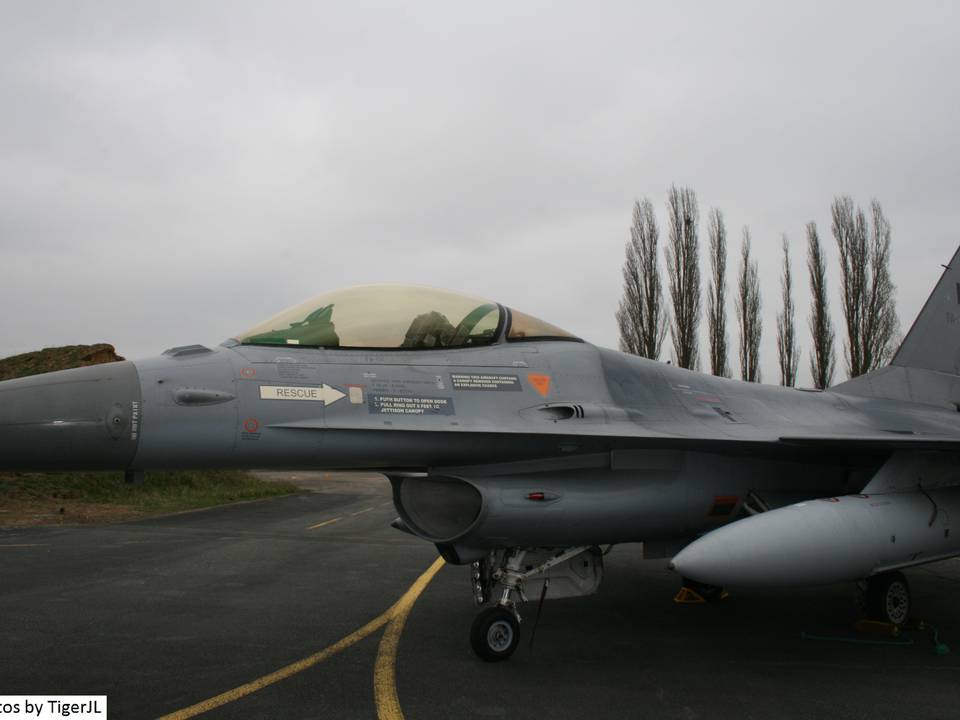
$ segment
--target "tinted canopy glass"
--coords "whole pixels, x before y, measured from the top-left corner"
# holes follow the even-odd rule
[[[495,342],[503,312],[498,304],[474,297],[428,287],[399,285],[366,285],[325,293],[286,311],[238,336],[242,344],[271,345],[294,345],[351,348],[420,349],[484,345]]]
[[[544,321],[516,310],[510,309],[511,317],[509,329],[507,336],[508,340],[542,340],[547,339],[570,340],[580,340],[575,336],[562,329]]]

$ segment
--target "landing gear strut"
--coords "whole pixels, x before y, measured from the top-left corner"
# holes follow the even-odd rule
[[[490,663],[507,659],[515,650],[519,643],[521,617],[516,604],[528,600],[522,589],[524,580],[543,572],[588,550],[587,546],[580,546],[559,552],[537,566],[525,569],[523,563],[528,551],[520,548],[512,548],[505,551],[491,553],[488,557],[473,563],[472,576],[474,595],[478,604],[483,604],[492,596],[495,583],[503,588],[496,606],[483,609],[473,621],[470,635],[471,645],[477,655]]]

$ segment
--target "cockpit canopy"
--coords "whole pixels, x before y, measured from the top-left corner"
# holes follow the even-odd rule
[[[334,348],[393,349],[421,349],[467,347],[492,344],[504,336],[508,341],[550,339],[580,341],[575,336],[548,323],[489,301],[449,291],[420,286],[384,284],[358,286],[322,294],[288,310],[235,337],[243,345],[295,345]]]

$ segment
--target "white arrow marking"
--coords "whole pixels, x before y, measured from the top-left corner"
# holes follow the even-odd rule
[[[321,388],[322,399],[326,405],[330,405],[346,396],[344,393],[333,387],[323,384]]]
[[[323,384],[319,387],[315,386],[269,386],[265,385],[260,387],[260,398],[264,400],[283,400],[324,402],[325,405],[331,405],[347,395],[334,387]]]

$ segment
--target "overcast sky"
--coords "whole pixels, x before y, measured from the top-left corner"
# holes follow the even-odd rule
[[[352,284],[385,281],[413,282],[470,291],[542,317],[602,346],[616,347],[620,272],[634,200],[652,199],[664,225],[666,190],[674,182],[698,193],[704,230],[711,206],[725,212],[734,256],[743,225],[750,225],[760,266],[764,311],[763,380],[778,382],[774,341],[781,233],[792,240],[802,331],[801,383],[809,383],[803,227],[815,219],[828,244],[833,308],[838,310],[834,243],[828,231],[831,198],[847,193],[862,205],[879,198],[893,227],[892,270],[904,332],[960,241],[960,82],[960,14],[955,3],[661,3],[134,3],[124,2],[5,2],[0,32],[0,356],[61,344],[111,342],[128,358],[148,357],[177,344],[214,344],[313,294]]]

